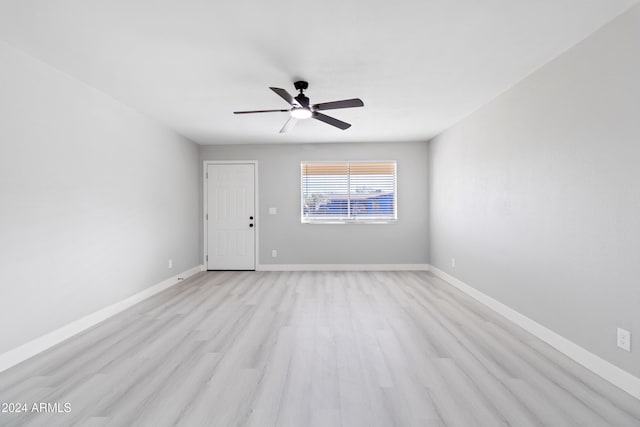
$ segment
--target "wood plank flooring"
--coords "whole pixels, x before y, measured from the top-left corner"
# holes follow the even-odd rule
[[[26,413],[0,413],[0,426],[322,426],[368,427],[377,426],[633,426],[640,427],[640,402],[588,371],[427,272],[204,272],[130,309],[5,372],[0,373],[0,403],[26,403]],[[32,411],[34,402],[53,404],[42,412]]]

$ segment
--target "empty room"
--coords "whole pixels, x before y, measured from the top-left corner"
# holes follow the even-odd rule
[[[1,0],[0,5],[0,426],[290,426],[294,427],[451,426],[640,426],[640,0],[331,1],[122,1]]]

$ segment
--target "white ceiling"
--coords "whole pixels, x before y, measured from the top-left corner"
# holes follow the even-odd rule
[[[426,140],[457,122],[639,1],[635,0],[347,0],[233,0],[102,0],[0,0],[0,39],[114,97],[201,144],[293,142],[349,142]],[[300,78],[310,81],[307,93],[313,103],[356,97],[364,99],[365,108],[329,111],[329,115],[354,124],[345,132],[314,120],[303,121],[289,134],[277,133],[288,117],[286,112],[237,116],[232,114],[233,110],[287,108],[287,104],[267,88],[274,85],[295,93],[292,82]]]

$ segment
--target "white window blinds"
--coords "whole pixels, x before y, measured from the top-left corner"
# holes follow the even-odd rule
[[[341,162],[301,162],[301,215],[303,223],[321,222],[389,222],[397,219],[396,169],[396,161],[378,161],[374,162],[350,161]]]

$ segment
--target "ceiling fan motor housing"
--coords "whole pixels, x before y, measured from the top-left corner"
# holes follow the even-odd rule
[[[304,94],[301,93],[294,98],[300,105],[302,107],[306,109],[309,109],[309,102],[310,102],[309,98],[304,95]]]

